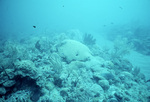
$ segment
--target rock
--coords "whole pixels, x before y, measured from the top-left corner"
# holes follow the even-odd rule
[[[1,65],[0,68],[0,74],[3,70],[3,67]],[[1,63],[0,62],[0,64],[1,64]]]
[[[115,78],[115,77],[112,73],[108,72],[109,73],[101,73],[101,77],[102,75],[105,79],[110,80],[114,80]]]
[[[3,68],[4,69],[9,68],[12,64],[12,59],[10,58],[3,58],[2,62],[0,63]],[[10,53],[9,51],[8,53]]]
[[[139,67],[135,67],[132,72],[133,75],[136,76],[140,73],[140,68]]]
[[[23,61],[18,61],[14,63],[15,69],[16,69],[15,74],[16,75],[20,75],[24,77],[28,76],[32,78],[33,79],[37,78],[38,76],[37,72],[38,74],[38,70],[36,70],[36,68],[33,62],[29,60],[21,60]]]
[[[47,81],[45,85],[45,88],[50,91],[56,86],[52,83],[53,82]]]
[[[115,92],[115,94],[114,94],[118,101],[119,99],[119,101],[123,100],[123,94],[120,92]]]
[[[30,97],[31,95],[29,91],[21,90],[19,91],[14,92],[10,95],[9,95],[5,101],[6,102],[34,102],[30,100]],[[37,101],[36,100],[36,102],[37,102]]]
[[[68,95],[68,88],[64,88],[60,91],[60,95],[64,97],[67,97]]]
[[[6,89],[4,87],[0,87],[0,95],[2,95],[6,94]]]
[[[9,79],[8,76],[5,75],[3,71],[1,74],[0,72],[0,84],[4,83],[5,82]]]
[[[110,79],[114,79],[114,75],[109,72],[111,71],[106,68],[103,68],[99,67],[99,70],[95,71],[93,75],[93,77],[96,77],[100,80],[105,79],[109,80]]]
[[[125,102],[126,101],[130,101],[130,98],[128,97],[124,97]]]
[[[110,61],[105,61],[104,64],[105,67],[108,68],[113,68],[114,66],[114,64]]]
[[[53,100],[53,102],[63,102],[63,100],[62,96],[61,96],[59,91],[55,89],[53,89],[50,94],[49,97],[49,99]],[[44,96],[43,95],[43,97],[44,97]]]
[[[115,98],[111,98],[110,100],[109,98],[107,102],[120,102]]]
[[[11,68],[13,69],[5,69],[6,72],[9,77],[9,79],[13,79],[15,75],[15,71],[14,73],[15,69]]]
[[[94,84],[90,87],[88,88],[90,89],[88,89],[90,93],[88,93],[92,95],[90,96],[97,97],[98,97],[104,93],[104,92],[103,88],[99,85],[98,84]]]
[[[105,60],[104,59],[100,57],[94,57],[96,56],[92,57],[91,56],[91,60],[84,62],[87,68],[89,68],[95,72],[99,71],[103,68],[102,65],[104,64]]]
[[[43,95],[45,96],[41,96],[39,100],[36,102],[53,102],[51,98],[50,99],[49,95]]]
[[[100,75],[101,74],[95,73],[93,75],[93,79],[97,82],[100,80],[105,80],[105,78]]]
[[[4,87],[11,87],[17,82],[14,80],[9,80],[4,83],[3,84]]]
[[[133,80],[133,75],[130,73],[126,71],[124,71],[119,74],[119,78],[122,80],[126,80],[128,83],[129,80]]]
[[[76,69],[85,67],[85,66],[84,62],[78,61],[72,61],[69,65],[69,67],[73,68],[71,69]]]
[[[110,83],[106,80],[99,80],[98,83],[104,90],[108,90],[110,85],[108,84]]]

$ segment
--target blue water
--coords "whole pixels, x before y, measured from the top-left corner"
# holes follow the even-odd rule
[[[150,19],[150,14],[149,12],[150,8],[149,4],[150,4],[149,0],[140,1],[132,0],[121,1],[119,0],[113,1],[115,0],[93,0],[95,1],[87,0],[81,0],[83,1],[77,0],[69,0],[71,1],[63,0],[51,1],[47,0],[43,1],[39,0],[29,0],[25,1],[15,0],[11,1],[7,0],[1,0],[0,3],[0,22],[1,32],[9,32],[13,33],[13,34],[17,32],[30,33],[38,33],[56,31],[62,31],[70,29],[79,29],[85,32],[86,31],[93,31],[98,32],[104,30],[108,30],[109,27],[118,26],[116,25],[137,26],[145,26],[143,25],[149,26],[150,22],[149,17]],[[37,29],[33,29],[33,25],[37,25]]]

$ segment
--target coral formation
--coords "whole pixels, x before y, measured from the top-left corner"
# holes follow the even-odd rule
[[[58,46],[57,44],[58,48],[57,46],[58,52],[62,58],[67,59],[65,60],[69,63],[72,61],[85,61],[89,59],[90,59],[91,55],[92,57],[91,52],[88,47],[81,43],[77,41],[73,40],[66,40],[62,41]]]
[[[125,25],[124,25],[120,27],[117,26],[112,28],[111,32],[108,33],[109,40],[117,40],[113,38],[121,37],[119,38],[124,38],[128,39],[128,41],[133,43],[134,46],[136,51],[146,55],[150,55],[150,32],[149,27],[144,27],[137,25],[134,24],[134,27],[127,25],[129,26]]]
[[[34,38],[32,37],[26,41],[16,43],[12,42],[11,44],[6,42],[1,46],[0,57],[0,101],[3,102],[148,102],[150,99],[150,89],[148,86],[144,76],[137,67],[135,67],[128,61],[118,55],[113,60],[111,54],[112,53],[100,52],[101,51],[105,51],[95,46],[95,51],[91,50],[85,45],[76,40],[70,39],[64,33],[65,37],[57,36],[52,39],[38,37]],[[93,54],[96,50],[97,54]],[[120,54],[119,52],[114,54]]]
[[[96,38],[95,40],[91,34],[88,34],[86,33],[83,38],[83,43],[87,45],[94,45],[96,42]]]

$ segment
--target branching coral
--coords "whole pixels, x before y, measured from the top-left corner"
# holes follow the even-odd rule
[[[83,43],[87,45],[94,45],[96,42],[96,38],[95,40],[91,34],[88,34],[86,33],[83,38]]]
[[[117,58],[124,57],[122,56],[126,55],[130,53],[130,51],[133,47],[132,43],[129,43],[127,39],[125,38],[123,39],[117,39],[114,43],[114,48],[111,54],[111,57],[112,59]]]

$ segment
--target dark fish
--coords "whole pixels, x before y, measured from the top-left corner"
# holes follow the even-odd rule
[[[150,82],[150,79],[146,81],[146,82]]]
[[[33,26],[33,28],[36,28],[36,26]]]
[[[123,9],[121,6],[118,8]]]

